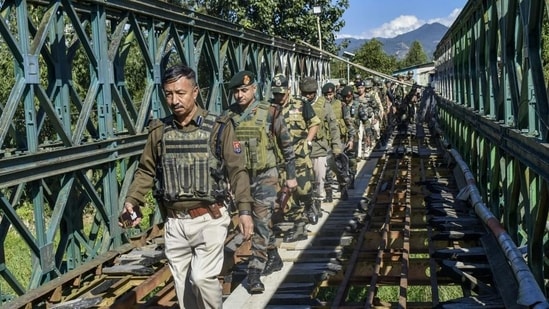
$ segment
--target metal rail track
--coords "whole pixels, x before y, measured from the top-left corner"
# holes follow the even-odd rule
[[[316,229],[310,229],[310,241],[279,245],[285,264],[285,269],[279,279],[265,278],[266,286],[275,286],[274,292],[251,296],[241,290],[245,284],[245,262],[250,244],[240,242],[232,234],[227,240],[227,266],[220,278],[228,307],[234,292],[236,298],[251,297],[244,309],[255,303],[266,304],[259,307],[276,308],[302,306],[316,308],[444,308],[468,307],[518,308],[517,284],[510,266],[494,238],[467,203],[457,198],[465,182],[455,163],[440,145],[438,136],[432,136],[424,126],[412,126],[395,131],[387,147],[374,150],[366,161],[361,162],[362,171],[357,180],[357,187],[348,201],[340,201],[324,207],[326,213],[322,222]],[[125,246],[85,265],[7,304],[2,308],[178,308],[170,272],[164,256],[161,226],[157,227]],[[281,234],[291,226],[279,225]]]
[[[506,261],[492,236],[467,203],[459,198],[460,189],[464,186],[463,177],[437,138],[433,137],[424,126],[411,126],[407,129],[396,131],[391,145],[379,160],[376,171],[371,180],[361,204],[359,213],[355,215],[358,221],[363,223],[362,228],[358,231],[354,248],[347,260],[343,277],[330,278],[326,285],[337,288],[334,298],[324,304],[332,308],[456,308],[460,306],[486,308],[520,307],[510,298],[504,299],[500,296],[516,288],[510,269],[503,267],[496,270],[506,277],[502,282],[509,282],[511,286],[495,283],[493,273],[495,264],[504,265]]]

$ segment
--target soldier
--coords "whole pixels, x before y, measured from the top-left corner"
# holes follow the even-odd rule
[[[408,71],[407,78],[406,77],[408,83],[412,84],[412,87],[408,92],[405,97],[406,102],[408,105],[408,114],[410,123],[415,123],[416,107],[418,103],[418,94],[417,90],[419,89],[414,79],[413,80],[414,72],[412,71]]]
[[[374,139],[379,141],[381,129],[381,124],[385,117],[384,106],[382,103],[377,90],[374,88],[374,84],[373,79],[367,79],[365,82],[365,97],[367,98],[368,106],[372,108],[373,117],[371,121],[371,127]],[[374,146],[371,143],[370,147]]]
[[[177,296],[180,308],[222,308],[222,292],[217,277],[222,269],[224,244],[230,219],[228,210],[222,205],[229,192],[219,175],[227,174],[239,209],[240,230],[247,240],[253,233],[253,224],[251,214],[253,200],[250,194],[248,174],[246,170],[244,156],[235,146],[236,138],[230,119],[216,117],[195,103],[200,90],[196,83],[196,73],[191,69],[182,65],[177,65],[166,70],[162,82],[167,103],[173,114],[161,120],[152,120],[149,127],[149,135],[133,180],[126,197],[122,214],[134,214],[135,208],[145,203],[145,195],[153,185],[157,188],[154,193],[161,211],[167,218],[164,228],[165,252],[173,276]]]
[[[357,84],[358,83],[360,82],[363,81],[362,75],[360,74],[356,74],[354,80],[354,84],[356,88]]]
[[[401,104],[404,98],[406,93],[405,92],[404,85],[401,83],[404,82],[404,75],[398,73],[397,78],[399,82],[396,83],[396,86],[394,92],[395,102],[397,106]]]
[[[357,132],[358,141],[357,146],[357,157],[360,161],[363,157],[365,145],[365,135],[366,128],[364,127],[366,118],[366,109],[370,98],[366,96],[365,91],[365,87],[366,83],[362,80],[355,81],[356,93],[354,99],[358,104],[356,109],[357,113],[356,118],[357,125],[356,126],[358,131]]]
[[[327,158],[330,151],[336,156],[342,153],[340,136],[335,117],[330,103],[326,101],[324,97],[317,95],[318,88],[318,84],[316,80],[310,77],[306,77],[300,82],[299,87],[302,95],[307,101],[311,103],[316,115],[320,118],[321,124],[313,142],[311,157],[313,162],[313,167],[315,178],[315,189],[316,193],[314,197],[314,207],[308,212],[309,222],[315,225],[318,221],[318,217],[322,216],[321,202],[326,196],[324,185],[325,181],[327,166]]]
[[[394,94],[395,84],[389,79],[385,81],[386,90],[385,94],[386,102],[385,100],[386,109],[385,124],[385,129],[381,139],[381,142],[384,144],[388,142],[389,137],[392,132],[395,125],[395,119],[396,107]]]
[[[358,117],[358,101],[354,100],[353,90],[353,86],[347,86],[342,89],[341,94],[344,99],[342,102],[345,109],[351,114],[349,119],[345,118],[347,127],[352,128],[353,132],[357,132],[359,124]],[[357,144],[359,143],[353,142],[357,139],[352,139],[347,145],[345,152],[349,159],[349,171],[350,181],[348,187],[350,189],[354,189],[354,183],[355,177],[357,170]],[[355,133],[354,137],[356,137],[356,133]]]
[[[341,91],[346,85],[347,87],[347,79],[342,78],[338,80],[340,81],[339,82],[338,87],[336,91],[336,98],[340,101],[344,99],[341,97]]]
[[[332,83],[327,83],[322,88],[322,92],[327,102],[331,104],[339,131],[340,139],[342,143],[342,149],[352,148],[355,132],[354,127],[350,123],[352,122],[349,109],[339,100],[335,98],[335,85]],[[326,197],[324,201],[329,202],[333,202],[333,192],[331,184],[333,180],[332,174],[335,174],[338,182],[340,193],[340,197],[343,201],[348,199],[348,194],[347,187],[350,180],[348,164],[348,158],[342,152],[341,156],[345,156],[345,158],[340,157],[336,158],[332,156],[328,156],[328,164],[329,168],[327,172],[325,188],[326,192]]]
[[[275,142],[281,151],[286,164],[285,169],[287,175],[286,186],[292,191],[297,185],[295,163],[295,155],[292,145],[290,136],[284,120],[277,111],[278,107],[268,102],[257,100],[255,96],[257,88],[253,72],[241,71],[233,76],[229,83],[229,87],[232,91],[236,103],[230,105],[225,114],[232,118],[236,127],[235,132],[238,139],[234,147],[246,155],[247,167],[251,182],[251,192],[254,199],[253,214],[255,233],[252,237],[252,256],[249,261],[248,268],[248,289],[250,293],[261,293],[265,290],[260,278],[268,260],[279,260],[280,258],[276,249],[268,250],[269,242],[274,239],[270,225],[272,214],[274,210],[279,177],[276,166]]]
[[[366,108],[362,110],[365,113],[361,117],[362,122],[364,131],[364,146],[365,144],[364,151],[367,153],[372,149],[374,136],[374,124],[377,120],[375,116],[374,118],[374,114],[373,110],[371,106],[367,106]]]
[[[289,222],[293,222],[294,226],[284,235],[283,242],[293,242],[307,239],[307,232],[306,225],[308,221],[303,210],[313,208],[313,203],[312,198],[314,177],[312,169],[313,165],[310,156],[312,146],[312,142],[319,128],[320,120],[316,115],[309,103],[299,98],[291,98],[288,80],[285,76],[280,74],[274,77],[272,83],[273,102],[282,107],[282,114],[285,120],[292,138],[292,142],[296,156],[296,160],[297,190],[293,191],[290,207],[285,216],[285,220]],[[265,271],[269,270],[269,265],[266,266]]]

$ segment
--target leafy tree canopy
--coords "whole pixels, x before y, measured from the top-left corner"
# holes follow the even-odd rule
[[[374,38],[362,45],[360,49],[356,52],[354,57],[352,61],[360,64],[367,68],[375,70],[379,72],[387,74],[391,74],[395,70],[397,66],[397,60],[395,56],[391,56],[387,55],[383,49],[383,43],[378,40]]]
[[[320,24],[323,49],[331,52],[335,51],[335,33],[345,25],[342,15],[349,6],[349,0],[220,0],[196,0],[194,1],[186,1],[186,6],[201,13],[222,18],[230,22],[242,25],[248,28],[258,30],[270,35],[294,41],[302,40],[315,46],[319,46],[317,16]],[[313,14],[313,9],[316,5],[322,10],[318,15]]]
[[[403,68],[423,64],[429,62],[429,59],[424,50],[420,42],[418,41],[413,41],[410,48],[408,52],[402,61],[400,67]]]

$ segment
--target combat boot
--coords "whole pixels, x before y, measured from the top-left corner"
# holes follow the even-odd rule
[[[349,196],[348,195],[347,187],[345,186],[341,186],[340,190],[341,192],[340,199],[345,201],[348,200]]]
[[[249,268],[248,271],[248,279],[247,277],[248,285],[248,290],[250,294],[258,294],[264,292],[265,288],[263,283],[260,281],[261,270],[256,268]]]
[[[306,223],[302,221],[300,221],[295,223],[293,227],[288,232],[285,236],[283,240],[283,242],[290,243],[290,242],[294,242],[302,240],[307,240],[308,236],[306,228]]]
[[[283,266],[283,262],[278,252],[277,248],[273,248],[275,249],[268,249],[267,251],[268,255],[268,259],[266,263],[266,265],[262,273],[262,275],[266,276],[272,274],[273,272],[281,270]]]
[[[313,204],[314,206],[315,211],[319,219],[320,218],[324,215],[323,214],[321,206],[321,201],[319,200],[315,200]]]
[[[326,188],[326,196],[324,200],[322,201],[325,202],[332,203],[333,201],[333,192],[331,188],[330,186],[330,188]]]
[[[309,203],[306,204],[304,213],[307,219],[309,224],[316,225],[318,222],[318,216],[315,210],[315,208],[313,204],[309,202]]]

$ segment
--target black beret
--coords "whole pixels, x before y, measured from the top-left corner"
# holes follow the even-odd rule
[[[301,92],[307,93],[311,93],[316,92],[318,88],[318,84],[316,80],[314,78],[310,77],[306,77],[300,82],[299,87]]]
[[[288,88],[289,83],[287,78],[283,75],[281,74],[277,74],[273,79],[271,83],[271,92],[274,93],[285,93]]]
[[[341,93],[340,93],[342,97],[346,97],[351,94],[352,96],[353,92],[353,87],[349,86],[345,86],[341,91]]]
[[[241,71],[237,73],[231,78],[231,79],[228,86],[229,89],[233,89],[242,86],[248,86],[254,84],[255,80],[255,77],[253,73],[249,71]]]
[[[325,84],[322,88],[322,93],[324,94],[330,92],[334,92],[335,88],[335,85],[333,83],[329,82]]]

